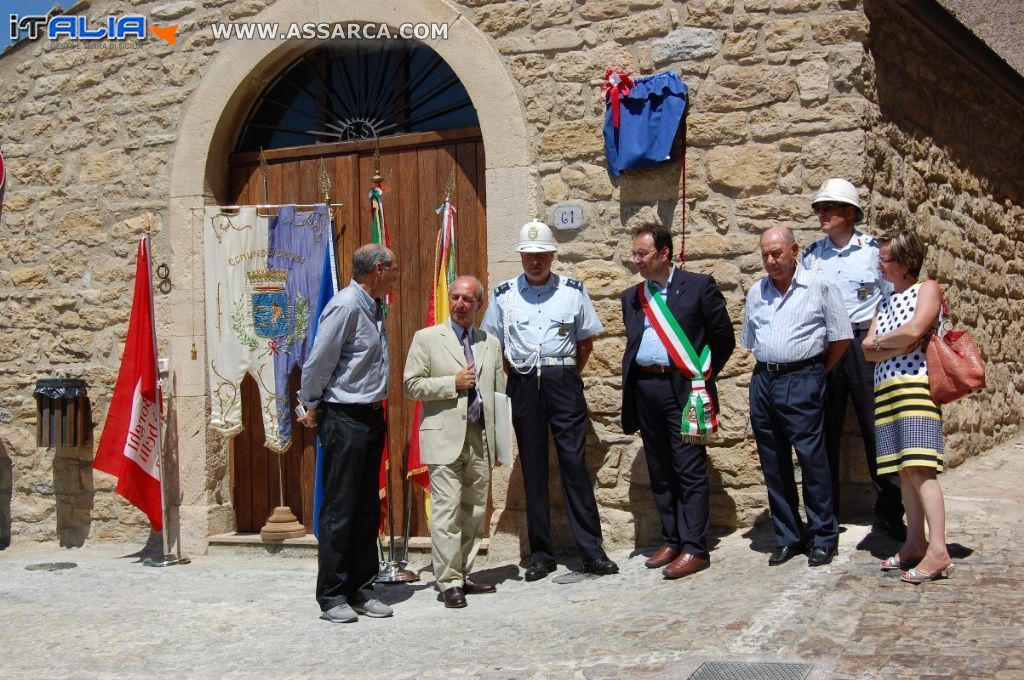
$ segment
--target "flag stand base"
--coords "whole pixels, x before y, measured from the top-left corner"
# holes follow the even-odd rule
[[[292,538],[303,538],[306,534],[306,529],[297,519],[290,508],[286,506],[277,506],[272,512],[266,523],[261,529],[260,536],[265,541],[280,541]]]
[[[376,583],[401,583],[418,581],[419,577],[416,573],[404,568],[405,562],[387,561],[383,561],[379,573],[376,579]]]
[[[146,558],[143,563],[144,566],[153,567],[163,567],[188,564],[192,561],[188,557],[180,556],[173,554],[167,554],[162,557],[156,558]]]

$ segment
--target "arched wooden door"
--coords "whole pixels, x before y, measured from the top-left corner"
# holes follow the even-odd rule
[[[384,205],[394,250],[402,273],[387,327],[391,350],[391,365],[388,412],[391,467],[400,471],[408,443],[413,405],[402,396],[402,372],[413,333],[424,325],[433,271],[434,245],[440,221],[435,211],[444,198],[444,186],[454,166],[456,183],[452,201],[456,209],[457,272],[476,275],[487,285],[486,225],[484,197],[484,153],[479,128],[388,136],[377,141],[365,140],[267,150],[267,177],[264,183],[257,153],[236,153],[231,159],[231,201],[237,204],[309,204],[323,201],[320,180],[321,161],[331,180],[331,202],[344,204],[335,212],[335,231],[342,286],[349,284],[353,249],[370,241],[369,191],[374,170],[374,150],[379,148]],[[259,402],[255,383],[248,377],[243,384],[243,432],[233,440],[231,459],[232,492],[238,532],[258,532],[279,500],[279,479],[276,455],[263,447],[264,433],[256,406]],[[293,422],[294,440],[283,461],[285,500],[308,530],[311,526],[316,443],[311,432]],[[421,493],[414,487],[412,509],[412,536],[427,535]],[[396,529],[399,534],[404,511],[400,484],[395,483],[394,494]],[[298,383],[298,370],[292,375],[293,395]]]

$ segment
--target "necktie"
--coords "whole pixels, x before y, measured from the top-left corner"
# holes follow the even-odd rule
[[[478,386],[474,386],[469,392],[468,397],[468,403],[467,418],[470,423],[479,423],[481,419],[482,409],[482,404]],[[463,333],[462,340],[462,345],[468,366],[474,366],[475,362],[470,337],[470,332],[468,329]]]

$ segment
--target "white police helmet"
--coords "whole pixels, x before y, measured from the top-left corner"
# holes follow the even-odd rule
[[[550,228],[545,224],[537,220],[533,220],[521,226],[516,251],[522,253],[557,252],[557,244]]]
[[[853,184],[843,178],[831,178],[826,181],[812,200],[812,207],[818,203],[829,202],[844,203],[854,207],[856,216],[855,223],[861,223],[864,218],[864,213],[861,207],[856,189]]]

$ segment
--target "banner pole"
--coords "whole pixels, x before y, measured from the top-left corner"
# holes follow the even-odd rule
[[[180,556],[180,543],[176,548],[176,553],[170,553],[170,524],[165,482],[167,471],[163,441],[163,422],[162,415],[163,399],[162,380],[160,376],[157,340],[156,335],[155,302],[152,283],[153,279],[152,272],[151,237],[147,232],[144,238],[147,267],[148,286],[152,347],[153,370],[156,377],[157,397],[156,419],[157,423],[156,451],[160,462],[160,481],[161,511],[163,520],[162,535],[162,557],[158,559],[154,558],[147,558],[143,561],[144,566],[163,567],[190,563],[190,558]]]

